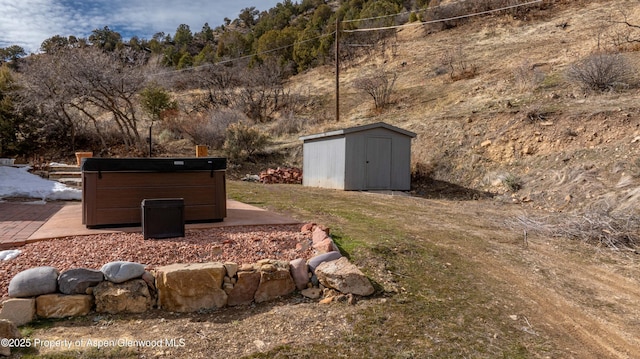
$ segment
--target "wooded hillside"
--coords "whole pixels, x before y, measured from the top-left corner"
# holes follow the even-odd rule
[[[243,9],[235,20],[226,19],[225,23],[213,28],[206,22],[200,31],[193,32],[186,24],[179,25],[174,34],[157,33],[150,39],[131,38],[126,40],[118,33],[106,27],[95,29],[88,38],[55,35],[42,43],[40,53],[27,56],[18,45],[0,50],[2,69],[0,96],[2,103],[0,156],[25,157],[66,157],[78,150],[91,149],[101,155],[145,155],[148,138],[154,124],[163,144],[176,140],[185,140],[222,150],[228,125],[237,122],[266,123],[286,117],[286,126],[276,126],[282,132],[295,133],[305,123],[323,121],[326,116],[317,116],[317,111],[330,99],[285,84],[291,76],[325,65],[335,66],[336,25],[340,27],[340,45],[339,59],[343,67],[352,66],[369,54],[398,46],[397,27],[414,24],[424,28],[425,34],[455,27],[467,21],[462,15],[476,14],[480,16],[503,14],[521,16],[552,4],[534,3],[520,7],[515,0],[460,1],[456,2],[387,0],[381,1],[341,1],[305,0],[298,3],[287,0],[262,14],[253,7]],[[394,86],[385,73],[379,74],[360,79],[357,87],[373,96],[378,108],[386,107]],[[252,148],[231,157],[247,158]],[[172,150],[159,147],[156,156]]]

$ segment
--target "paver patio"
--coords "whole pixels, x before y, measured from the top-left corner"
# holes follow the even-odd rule
[[[0,250],[18,247],[31,242],[61,237],[102,233],[135,232],[142,232],[141,227],[110,228],[104,229],[87,229],[82,223],[82,204],[78,202],[0,202]],[[222,222],[186,224],[186,229],[232,226],[265,225],[294,224],[300,223],[297,220],[256,207],[232,200],[227,200],[227,216]]]

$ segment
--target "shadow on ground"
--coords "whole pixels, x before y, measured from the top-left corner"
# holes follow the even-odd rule
[[[491,192],[480,191],[468,188],[449,182],[427,178],[417,182],[412,182],[412,195],[428,199],[440,199],[464,201],[467,200],[476,200],[492,198],[494,196]]]

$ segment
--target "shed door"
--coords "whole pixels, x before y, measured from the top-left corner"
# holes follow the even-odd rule
[[[367,189],[389,189],[391,184],[391,138],[375,137],[368,137],[366,145],[366,179]]]

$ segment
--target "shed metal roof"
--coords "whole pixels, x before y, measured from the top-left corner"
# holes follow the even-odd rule
[[[393,126],[383,122],[376,123],[365,125],[352,127],[338,130],[315,134],[304,136],[299,137],[299,140],[305,141],[308,140],[338,136],[340,136],[352,133],[364,131],[377,128],[382,128],[402,134],[412,138],[416,138],[416,133]]]

